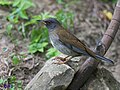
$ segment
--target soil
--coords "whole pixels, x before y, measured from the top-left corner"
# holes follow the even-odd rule
[[[55,12],[60,9],[71,10],[73,11],[75,15],[74,22],[74,28],[73,26],[74,31],[73,33],[81,40],[85,42],[92,50],[100,40],[105,32],[107,27],[109,24],[110,20],[102,13],[100,13],[104,10],[108,10],[108,11],[113,13],[115,5],[116,4],[102,2],[98,0],[77,0],[73,3],[69,4],[67,8],[65,8],[63,4],[58,4],[57,5],[56,0],[33,0],[37,7],[29,10],[28,11],[35,14],[39,14],[46,11],[49,12],[54,15]],[[8,24],[9,23],[5,20],[5,16],[6,16],[10,13],[6,10],[1,8],[0,11],[0,76],[5,77],[12,76],[10,75],[14,75],[18,78],[17,79],[22,81],[23,88],[25,87],[30,80],[34,77],[44,64],[46,60],[45,57],[44,53],[30,54],[27,53],[28,49],[29,41],[30,43],[29,39],[26,38],[26,39],[21,38],[21,37],[20,33],[15,33],[14,36],[16,38],[13,42],[10,38],[6,33],[6,27]],[[107,52],[105,56],[115,61],[115,65],[113,66],[105,64],[102,64],[102,67],[106,67],[114,76],[120,83],[120,59],[119,61],[120,55],[120,30],[119,30],[111,46]],[[10,55],[15,53],[19,54],[22,53],[23,51],[25,56],[26,56],[20,65],[13,65],[11,60],[11,56]],[[66,4],[68,4],[69,0],[65,0]],[[17,47],[16,45],[17,42]]]

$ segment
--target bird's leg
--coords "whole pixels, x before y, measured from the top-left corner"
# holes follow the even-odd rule
[[[61,57],[55,57],[56,60],[66,61],[66,59],[70,56],[67,56],[63,58]]]
[[[54,58],[59,61],[54,64],[64,64],[65,63],[72,58],[72,56],[70,59],[66,59],[71,56],[66,56],[65,58],[59,57]]]

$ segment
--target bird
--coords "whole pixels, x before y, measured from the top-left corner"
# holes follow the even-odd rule
[[[64,63],[66,63],[69,59],[66,60],[66,58],[70,57],[69,56],[73,57],[80,56],[82,55],[91,57],[97,60],[103,61],[106,62],[113,64],[115,63],[111,60],[96,53],[91,50],[81,41],[74,35],[68,30],[65,29],[59,21],[55,18],[46,18],[48,19],[40,20],[40,22],[41,22],[47,27],[49,35],[49,40],[50,38],[51,43],[53,46],[55,48],[62,53],[68,56],[64,58],[60,57],[57,57],[57,59],[62,59],[60,60]]]

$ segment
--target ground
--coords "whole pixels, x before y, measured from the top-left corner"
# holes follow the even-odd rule
[[[104,10],[106,10],[113,13],[115,5],[116,4],[110,3],[104,3],[100,1],[100,2],[97,0],[92,0],[94,2],[91,2],[91,0],[78,0],[75,3],[71,4],[66,8],[62,5],[58,5],[55,0],[34,0],[35,4],[36,2],[37,7],[31,10],[27,10],[33,13],[38,14],[42,12],[47,11],[51,12],[51,14],[54,14],[55,11],[62,8],[62,9],[71,10],[75,13],[74,25],[72,33],[76,34],[77,37],[79,37],[79,39],[83,41],[92,49],[93,49],[100,40],[102,37],[110,21],[110,19],[105,16],[102,12]],[[1,8],[0,11],[0,75],[5,77],[9,76],[14,75],[18,78],[17,79],[22,81],[23,88],[25,87],[30,80],[34,77],[44,64],[46,60],[45,57],[44,53],[30,54],[27,53],[29,43],[29,39],[22,39],[19,33],[15,33],[14,35],[15,35],[17,39],[19,44],[16,46],[15,42],[13,42],[11,41],[9,36],[7,36],[6,31],[7,21],[5,20],[5,16],[9,14],[6,10]],[[113,66],[105,64],[102,64],[102,66],[107,68],[110,72],[112,72],[115,78],[120,82],[120,60],[119,62],[120,54],[120,32],[119,30],[111,46],[105,56],[115,61],[115,65]],[[20,65],[15,66],[11,63],[11,59],[10,57],[11,53],[20,53],[22,52],[27,52],[23,54],[26,56],[27,56]],[[64,0],[66,1],[67,4],[68,2],[68,0]],[[4,52],[3,50],[4,48]]]

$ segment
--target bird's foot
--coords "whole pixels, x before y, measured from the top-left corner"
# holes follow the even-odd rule
[[[58,61],[58,62],[53,63],[56,64],[64,64],[70,59],[67,59],[68,56],[64,58],[60,57],[55,57],[54,59]]]
[[[56,57],[53,59],[60,61],[58,60],[64,61],[67,59],[65,58],[60,57]]]

